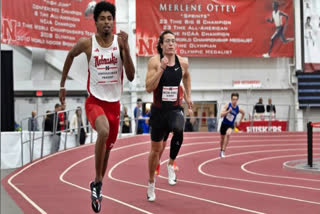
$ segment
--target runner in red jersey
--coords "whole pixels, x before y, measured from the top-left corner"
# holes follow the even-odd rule
[[[66,89],[64,88],[66,79],[74,58],[80,54],[85,52],[89,65],[87,87],[89,95],[85,104],[86,115],[92,127],[97,131],[98,135],[95,147],[95,180],[91,182],[90,186],[91,190],[92,207],[95,212],[100,212],[101,208],[102,192],[101,193],[102,181],[106,171],[110,152],[117,138],[120,116],[120,99],[122,91],[123,75],[123,68],[124,66],[126,75],[129,81],[134,80],[135,70],[130,54],[128,42],[128,34],[122,31],[116,35],[112,33],[115,19],[115,6],[108,2],[102,1],[96,4],[94,11],[94,19],[97,30],[96,34],[89,38],[80,38],[76,44],[69,52],[65,61],[60,87],[60,99],[61,103],[65,102]]]

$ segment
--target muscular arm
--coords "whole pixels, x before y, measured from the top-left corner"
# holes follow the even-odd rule
[[[282,12],[280,12],[280,15],[284,16],[286,19],[287,20],[288,19],[288,15],[286,13]]]
[[[130,82],[133,81],[135,73],[135,69],[134,66],[130,53],[130,49],[128,43],[124,41],[119,41],[123,39],[120,37],[118,37],[118,40],[120,46],[121,51],[121,55],[125,70],[126,74],[127,77]]]
[[[184,72],[183,75],[183,79],[182,79],[185,91],[186,96],[189,98],[191,97],[191,79],[190,74],[188,70],[188,64],[185,59],[183,59],[181,64],[183,68]]]
[[[285,25],[286,25],[288,21],[288,15],[282,12],[280,12],[280,15],[285,17],[286,19],[284,26]]]
[[[158,85],[160,80],[163,73],[163,71],[160,66],[159,56],[155,56],[151,58],[148,63],[148,69],[145,82],[147,92],[150,93],[156,89]]]
[[[90,45],[91,44],[90,39],[86,38],[80,38],[76,44],[69,52],[64,63],[64,64],[61,81],[60,83],[60,87],[64,87],[66,79],[74,58],[79,55],[83,52],[85,52]]]

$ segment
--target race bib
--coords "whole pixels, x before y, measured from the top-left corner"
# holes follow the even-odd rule
[[[234,117],[234,115],[229,113],[226,115],[226,119],[231,122],[233,121]]]
[[[162,101],[166,101],[173,102],[177,101],[178,93],[178,86],[171,87],[169,86],[163,86],[162,95]]]
[[[115,68],[108,66],[104,67],[104,70],[101,69],[103,68],[99,68],[98,73],[98,84],[114,84],[118,83],[118,69],[117,67],[113,67]]]

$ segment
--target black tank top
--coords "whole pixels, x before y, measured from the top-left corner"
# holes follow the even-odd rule
[[[180,94],[181,93],[182,93],[180,86],[179,88],[182,78],[182,69],[179,60],[177,56],[175,56],[175,65],[173,66],[167,66],[163,73],[158,85],[158,87],[154,90],[153,95],[153,106],[157,108],[160,108],[164,110],[171,110],[181,108],[179,100]]]

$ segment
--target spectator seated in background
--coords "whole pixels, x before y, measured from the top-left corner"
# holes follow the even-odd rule
[[[264,118],[265,108],[263,102],[263,100],[260,96],[259,101],[255,106],[254,109],[254,119],[257,120],[264,120]]]

